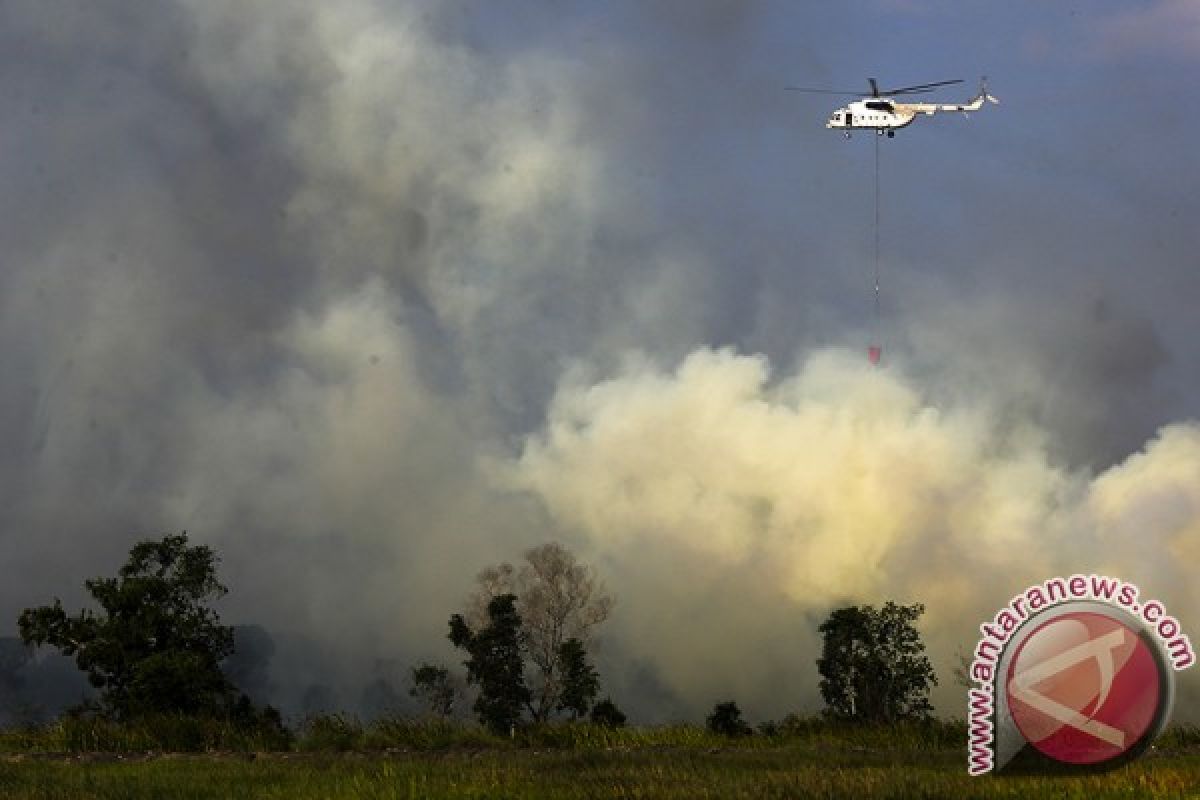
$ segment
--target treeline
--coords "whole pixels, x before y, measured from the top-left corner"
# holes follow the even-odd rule
[[[51,725],[6,734],[10,743],[23,734],[64,750],[225,749],[367,749],[506,739],[515,743],[625,742],[647,734],[623,728],[627,715],[607,693],[589,654],[596,633],[616,604],[595,573],[561,545],[550,543],[528,550],[519,565],[504,563],[481,570],[464,609],[447,617],[447,638],[463,654],[462,669],[426,662],[410,666],[408,694],[424,708],[422,719],[390,715],[368,724],[340,714],[313,715],[292,731],[272,706],[253,703],[246,691],[263,679],[236,657],[234,628],[222,624],[211,604],[229,591],[217,577],[218,559],[210,547],[189,544],[186,533],[136,543],[116,577],[88,579],[84,585],[98,609],[68,613],[57,598],[49,605],[25,609],[17,623],[24,647],[50,647],[73,659],[97,693]],[[796,736],[820,727],[867,723],[888,727],[917,724],[925,737],[950,728],[932,723],[928,693],[937,680],[914,624],[924,608],[888,603],[882,607],[854,606],[834,610],[818,629],[824,642],[817,664],[825,709],[817,720],[792,716],[752,728],[733,699],[721,699],[707,718],[703,735],[733,738]],[[691,736],[700,728],[659,728],[661,735]],[[15,651],[0,654],[10,661],[28,657]],[[463,723],[468,707],[479,727]]]

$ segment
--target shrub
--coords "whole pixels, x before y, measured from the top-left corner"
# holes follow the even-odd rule
[[[593,706],[590,716],[593,724],[611,728],[619,728],[624,726],[626,722],[626,716],[613,702],[608,696]]]
[[[750,735],[754,732],[742,719],[740,710],[735,702],[730,701],[716,704],[713,713],[706,718],[706,726],[710,732],[732,737]]]

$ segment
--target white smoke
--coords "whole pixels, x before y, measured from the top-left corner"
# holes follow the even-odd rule
[[[630,655],[653,663],[697,707],[707,698],[740,692],[762,703],[790,697],[799,705],[813,702],[816,639],[811,621],[841,603],[924,602],[924,629],[943,677],[948,683],[955,650],[972,648],[975,627],[1026,585],[1055,575],[1096,570],[1140,583],[1186,619],[1200,611],[1189,573],[1200,542],[1200,426],[1169,425],[1140,453],[1094,478],[1051,463],[1037,429],[999,425],[984,398],[950,407],[935,407],[900,369],[873,370],[861,354],[827,350],[810,355],[793,374],[772,378],[764,358],[704,349],[692,353],[672,372],[633,358],[615,376],[593,382],[570,378],[559,388],[543,431],[531,439],[509,473],[512,481],[541,498],[558,526],[582,533],[592,554],[619,573],[614,585],[627,610],[618,624]],[[944,705],[960,699],[944,689]]]

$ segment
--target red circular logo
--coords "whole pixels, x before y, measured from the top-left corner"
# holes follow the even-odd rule
[[[1024,738],[1042,753],[1058,761],[1073,764],[1097,764],[1117,758],[1139,745],[1158,715],[1160,703],[1165,699],[1157,656],[1138,632],[1119,620],[1104,613],[1079,611],[1060,615],[1036,628],[1021,644],[1009,666],[1006,684],[1008,704],[1014,721]]]

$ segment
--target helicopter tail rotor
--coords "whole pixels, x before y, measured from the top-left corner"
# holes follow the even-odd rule
[[[999,104],[999,100],[993,96],[988,92],[987,81],[987,76],[982,76],[980,86],[979,97],[992,103],[993,104]]]

